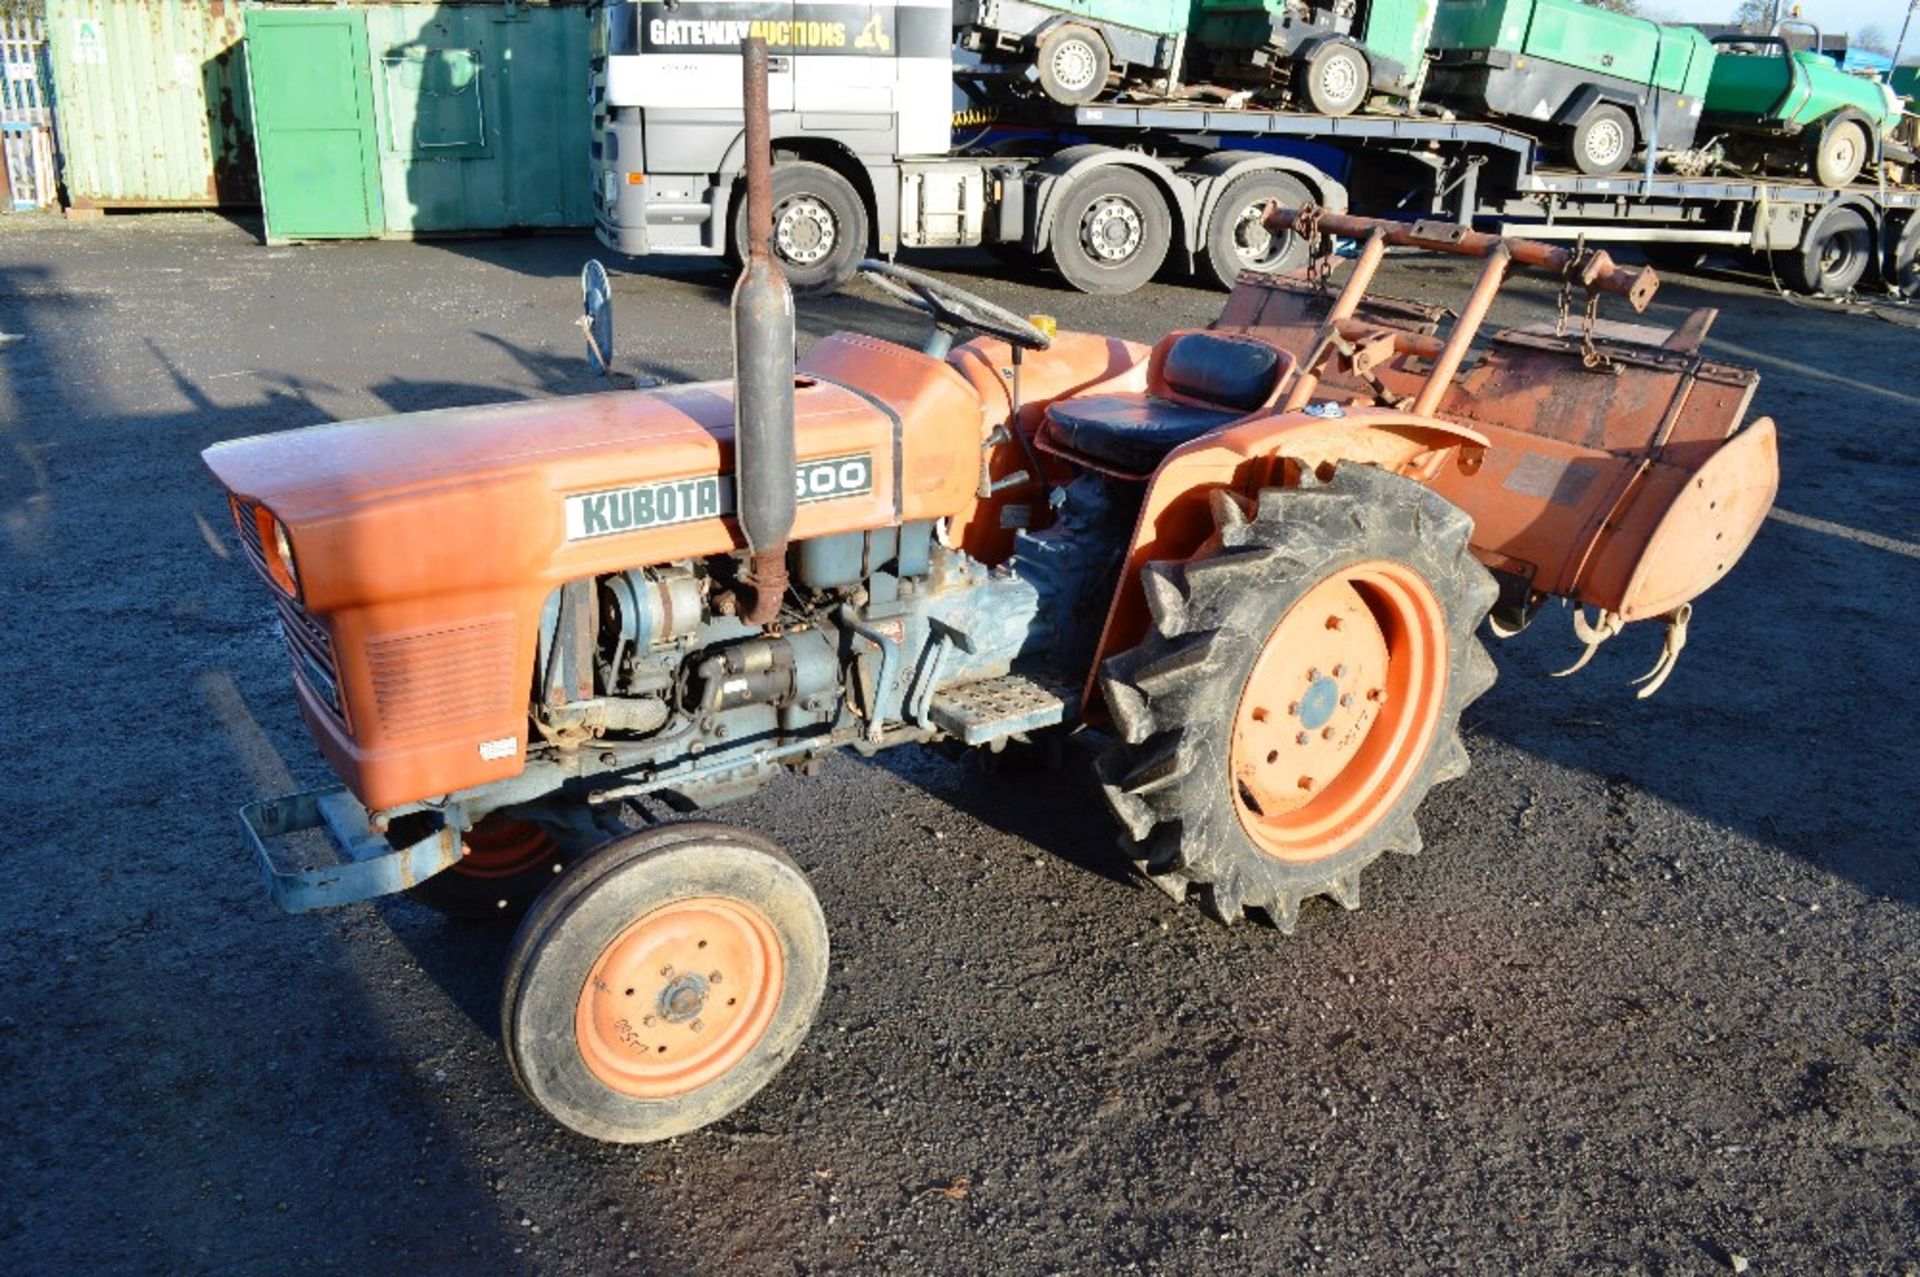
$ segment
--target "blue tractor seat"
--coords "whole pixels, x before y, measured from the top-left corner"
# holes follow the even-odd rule
[[[1050,435],[1066,449],[1133,474],[1149,473],[1176,447],[1258,410],[1270,400],[1281,372],[1281,354],[1267,345],[1203,332],[1189,332],[1174,337],[1159,362],[1156,383],[1168,393],[1086,395],[1055,400],[1045,411]]]

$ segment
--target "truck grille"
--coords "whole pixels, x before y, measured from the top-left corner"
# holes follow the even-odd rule
[[[276,591],[275,595],[281,631],[299,676],[328,706],[335,714],[344,717],[338,689],[338,682],[331,638],[324,626],[293,601]]]
[[[257,506],[250,502],[234,499],[232,505],[236,526],[243,550],[255,569],[264,577],[269,576],[263,546],[259,535],[257,517]]]

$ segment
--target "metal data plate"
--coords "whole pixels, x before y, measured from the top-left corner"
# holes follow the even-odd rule
[[[360,901],[405,890],[458,862],[462,852],[458,832],[445,826],[399,851],[371,828],[366,810],[343,786],[282,796],[245,805],[240,812],[241,823],[270,895],[285,912],[296,913]],[[272,848],[293,836],[310,832],[323,832],[340,861],[324,865],[293,863],[293,856],[277,856]]]

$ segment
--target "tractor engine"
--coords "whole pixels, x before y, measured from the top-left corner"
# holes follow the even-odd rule
[[[576,765],[584,777],[618,773],[629,795],[658,790],[678,805],[702,807],[733,800],[826,747],[957,734],[942,722],[942,695],[1019,671],[1042,684],[1063,690],[1091,660],[1137,505],[1136,486],[1086,474],[1053,492],[1050,527],[1016,533],[1010,559],[991,568],[945,541],[943,524],[933,520],[815,538],[794,545],[792,582],[775,625],[762,630],[741,616],[738,560],[729,556],[634,569],[567,584],[552,593],[542,618],[531,719],[553,757],[592,758]],[[1073,694],[1062,690],[1056,721],[1065,716]]]

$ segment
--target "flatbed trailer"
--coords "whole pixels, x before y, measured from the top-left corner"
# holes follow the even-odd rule
[[[1273,201],[1374,215],[1441,218],[1541,237],[1643,244],[1668,263],[1711,245],[1774,254],[1779,276],[1801,291],[1843,293],[1866,278],[1908,279],[1920,273],[1920,191],[1864,185],[1835,191],[1801,180],[1741,181],[1651,174],[1589,177],[1537,167],[1538,139],[1503,125],[1425,115],[1322,115],[1188,103],[1010,104],[985,117],[956,116],[948,0],[878,4],[860,32],[832,23],[791,23],[794,52],[773,58],[774,248],[797,289],[832,289],[850,278],[862,258],[922,248],[985,246],[1042,259],[1083,292],[1127,293],[1167,268],[1183,268],[1227,286],[1245,269],[1283,273],[1304,263],[1305,247],[1294,236],[1270,236],[1260,216]],[[654,15],[657,5],[601,4],[592,64],[596,234],[622,255],[738,255],[745,206],[736,42],[753,23]],[[675,13],[725,14],[733,0],[712,0]]]

